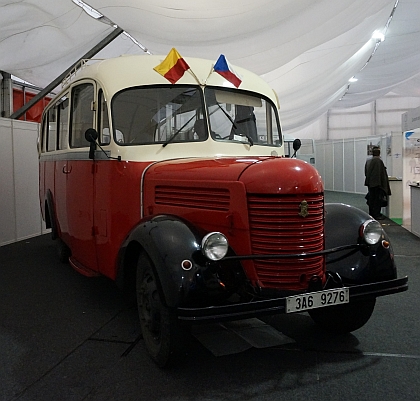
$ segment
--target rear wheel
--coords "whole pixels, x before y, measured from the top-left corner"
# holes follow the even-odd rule
[[[165,302],[159,290],[159,284],[158,279],[153,268],[153,264],[145,254],[140,256],[138,263],[136,282],[137,302],[141,328],[145,345],[148,352],[152,358],[159,367],[165,367],[172,364],[181,356],[183,349],[181,328],[176,317],[175,310],[166,306]]]
[[[317,325],[326,331],[338,334],[348,333],[356,330],[362,327],[370,318],[373,312],[376,302],[376,298],[340,305],[324,308],[315,309],[308,311],[311,317]]]

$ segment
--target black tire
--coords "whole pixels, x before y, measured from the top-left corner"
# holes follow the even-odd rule
[[[376,298],[330,307],[315,309],[309,311],[310,316],[319,327],[328,332],[336,334],[342,334],[354,331],[362,327],[370,318],[373,312],[376,302]]]
[[[69,261],[69,257],[71,256],[71,252],[70,248],[59,238],[55,240],[56,242],[56,248],[58,257],[61,263],[68,263]]]
[[[159,290],[159,283],[151,261],[144,253],[139,259],[137,268],[136,283],[137,303],[141,329],[146,349],[156,364],[160,367],[167,367],[173,365],[183,355],[183,334],[174,310],[166,306],[165,302],[162,295]]]
[[[46,226],[47,228],[51,228],[51,239],[54,240],[59,239],[58,234],[57,223],[56,221],[54,212],[50,203],[47,201],[45,205],[46,209]]]

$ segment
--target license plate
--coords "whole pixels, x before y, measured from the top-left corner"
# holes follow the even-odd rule
[[[340,304],[344,304],[349,302],[349,288],[345,287],[343,288],[326,290],[297,295],[295,296],[290,296],[286,298],[286,313],[290,313],[297,312],[318,308],[331,306]]]

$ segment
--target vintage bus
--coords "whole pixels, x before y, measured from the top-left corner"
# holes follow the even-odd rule
[[[391,245],[381,225],[364,212],[344,204],[325,204],[322,179],[314,167],[304,161],[285,157],[276,94],[259,76],[235,66],[242,80],[238,88],[214,71],[212,61],[187,58],[190,69],[173,85],[153,69],[164,57],[143,55],[88,62],[65,82],[62,91],[50,102],[43,115],[39,141],[40,203],[43,217],[59,247],[61,259],[68,260],[73,268],[87,276],[103,275],[115,281],[130,296],[136,299],[145,347],[159,367],[174,362],[182,351],[182,344],[192,323],[239,319],[270,314],[308,311],[317,324],[331,332],[350,332],[364,325],[372,314],[377,296],[407,290],[408,277],[398,278]]]

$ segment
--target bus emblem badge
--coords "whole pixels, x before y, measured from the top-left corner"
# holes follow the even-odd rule
[[[306,200],[303,200],[300,204],[299,206],[300,208],[299,216],[303,217],[307,217],[309,215],[308,208],[308,204]]]

